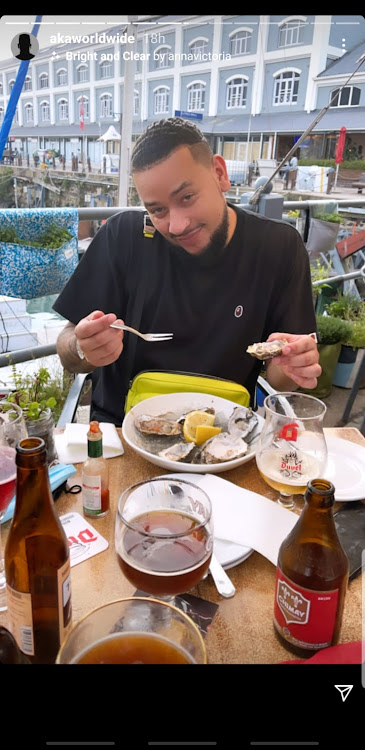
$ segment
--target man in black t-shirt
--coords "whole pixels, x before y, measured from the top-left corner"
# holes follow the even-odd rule
[[[114,215],[98,232],[54,306],[69,322],[58,338],[57,348],[64,367],[73,372],[93,372],[92,418],[121,424],[129,378],[142,370],[156,369],[197,372],[233,380],[246,386],[253,397],[261,363],[246,353],[247,346],[258,341],[284,337],[289,341],[281,356],[267,362],[267,380],[277,390],[294,390],[298,387],[314,388],[321,371],[316,344],[310,334],[316,327],[312,296],[308,255],[298,232],[286,222],[273,220],[229,204],[224,195],[230,186],[224,158],[213,154],[205,138],[196,126],[179,117],[154,122],[137,140],[132,157],[132,171],[136,188],[152,222],[152,231],[144,233],[143,211],[134,209]],[[138,324],[141,331],[173,331],[172,341],[151,344],[137,339],[132,362],[128,354],[130,335],[109,327],[115,320],[134,325],[138,298],[142,306]]]

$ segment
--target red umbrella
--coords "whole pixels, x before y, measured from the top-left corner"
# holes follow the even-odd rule
[[[341,127],[337,144],[336,148],[335,159],[336,164],[342,163],[343,159],[344,152],[346,137],[346,127]]]
[[[339,165],[343,160],[344,151],[346,138],[346,127],[342,126],[340,131],[336,148],[335,159],[336,165],[335,186],[337,185],[337,181],[339,168]]]

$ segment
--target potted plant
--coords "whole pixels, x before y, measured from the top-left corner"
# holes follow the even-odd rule
[[[8,394],[7,400],[18,405],[22,408],[28,435],[40,437],[45,441],[49,464],[55,459],[56,455],[53,433],[56,415],[60,410],[60,406],[56,412],[56,407],[64,401],[65,395],[61,378],[53,377],[46,367],[41,367],[34,373],[17,372],[16,365],[12,365],[12,377],[15,389]]]
[[[305,392],[320,398],[324,398],[330,395],[332,388],[334,373],[341,348],[341,342],[349,333],[351,326],[349,322],[333,316],[325,315],[316,315],[318,341],[319,361],[322,371],[315,389],[299,389]]]
[[[329,315],[341,318],[345,320],[353,321],[365,315],[365,304],[363,300],[350,293],[342,294],[344,293],[339,293],[336,297],[327,307],[327,312]]]
[[[365,316],[350,322],[350,330],[343,340],[336,369],[335,368],[333,383],[339,387],[352,388],[352,387],[363,357],[365,348]],[[365,387],[365,379],[359,385],[360,388]]]
[[[337,365],[334,374],[333,384],[337,386],[348,388],[352,387],[359,366],[361,362],[365,345],[365,302],[349,292],[348,294],[339,294],[327,307],[328,314],[350,322],[350,327],[347,333],[343,339]],[[359,386],[364,387],[365,383]]]
[[[327,253],[335,247],[342,219],[341,215],[336,212],[317,211],[311,219],[306,246],[309,255],[313,256],[319,253]]]

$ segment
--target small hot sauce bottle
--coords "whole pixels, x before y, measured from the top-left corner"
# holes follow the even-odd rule
[[[103,457],[102,436],[98,421],[91,421],[87,435],[88,441],[88,459],[83,463],[82,475],[83,511],[85,515],[95,517],[104,517],[109,511],[109,481],[107,460]]]

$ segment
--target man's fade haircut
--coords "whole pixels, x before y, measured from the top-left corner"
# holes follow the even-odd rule
[[[173,151],[182,146],[188,147],[195,161],[199,161],[209,166],[213,157],[213,153],[207,140],[200,130],[193,124],[179,117],[172,117],[159,120],[149,125],[136,141],[131,158],[131,171],[142,171],[166,159]]]

